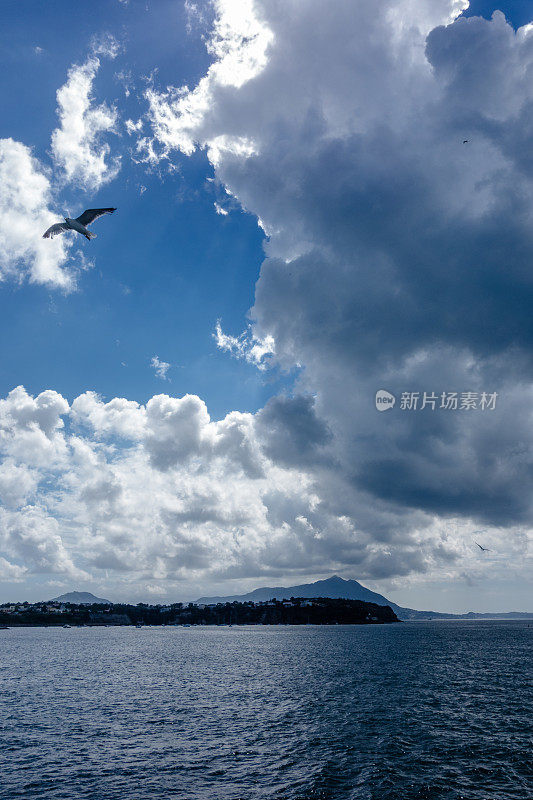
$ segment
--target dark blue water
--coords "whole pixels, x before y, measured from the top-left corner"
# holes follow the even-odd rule
[[[132,628],[13,629],[0,632],[0,798],[123,800],[178,798],[185,800],[431,800],[531,800],[533,703],[530,684],[533,629],[527,623],[475,622],[332,627]]]

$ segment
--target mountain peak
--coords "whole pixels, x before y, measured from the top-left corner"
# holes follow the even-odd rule
[[[312,583],[286,587],[262,587],[246,594],[223,597],[201,597],[197,602],[205,603],[230,602],[236,601],[241,602],[251,601],[258,602],[274,599],[287,599],[291,597],[314,598],[322,596],[332,598],[361,600],[375,603],[379,605],[392,605],[386,598],[366,588],[353,579],[348,580],[336,575]]]
[[[71,591],[73,592],[66,593],[52,599],[50,602],[56,602],[78,604],[78,605],[87,604],[106,604],[111,605],[111,601],[101,598],[96,597],[95,595],[89,592]]]

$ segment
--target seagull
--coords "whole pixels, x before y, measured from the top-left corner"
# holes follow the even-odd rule
[[[68,230],[73,230],[78,232],[85,236],[89,241],[97,235],[85,227],[90,224],[103,215],[113,213],[117,208],[102,208],[100,209],[87,209],[78,217],[74,219],[70,218],[65,218],[65,223],[58,223],[53,225],[43,234],[43,238],[52,238],[57,235],[61,234]]]
[[[484,547],[479,544],[474,540],[474,542],[482,551],[487,552],[493,552],[489,549]]]
[[[465,144],[469,142],[468,138],[467,140],[466,138],[464,141],[463,139],[463,144]]]

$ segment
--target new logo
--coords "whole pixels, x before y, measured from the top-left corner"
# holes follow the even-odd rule
[[[385,411],[391,409],[394,405],[396,400],[394,395],[385,390],[381,389],[376,392],[375,401],[377,411]]]

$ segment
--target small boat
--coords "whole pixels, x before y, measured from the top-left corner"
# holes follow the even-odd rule
[[[73,627],[69,624],[65,624],[61,627],[66,628],[70,628]]]
[[[9,628],[9,626],[5,625],[0,625],[0,630],[8,630]]]

